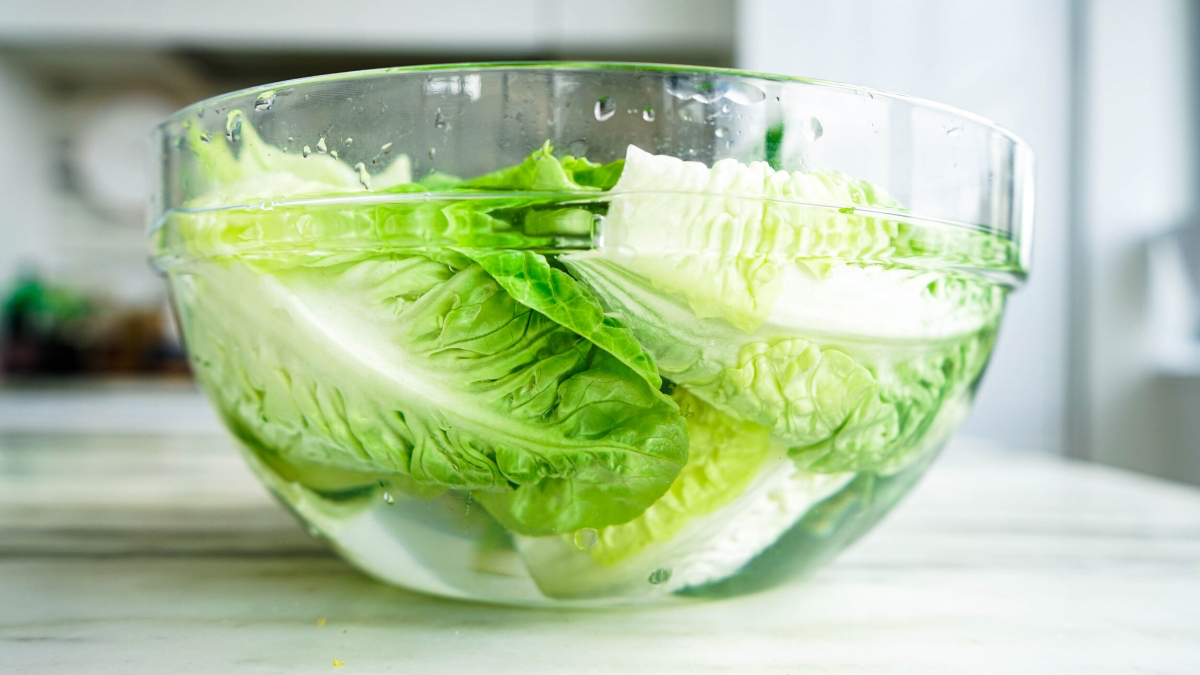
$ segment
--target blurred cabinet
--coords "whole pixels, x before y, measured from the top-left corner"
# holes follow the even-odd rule
[[[1033,147],[1036,158],[1036,203],[1033,270],[1028,284],[1012,296],[997,347],[965,429],[966,433],[1001,441],[1012,447],[1061,451],[1064,445],[1068,330],[1068,236],[1070,177],[1071,15],[1069,0],[1007,0],[1003,2],[963,2],[959,0],[745,0],[740,3],[738,61],[741,67],[844,82],[932,99],[988,117],[1017,133]]]
[[[734,38],[734,0],[438,0],[330,2],[326,0],[207,0],[201,3],[185,0],[8,0],[0,8],[0,44],[19,45],[37,44],[110,45],[167,50],[185,47],[213,49],[313,51],[325,50],[402,52],[480,57],[592,56],[623,60],[650,55],[694,61],[728,61]]]
[[[176,108],[221,92],[284,79],[366,68],[476,60],[588,59],[732,65],[735,0],[518,0],[360,1],[268,0],[6,0],[0,3],[0,144],[7,158],[0,165],[0,298],[23,266],[53,281],[86,289],[131,305],[159,303],[163,290],[145,263],[144,224],[139,195],[145,192],[148,154],[144,141],[152,125]]]
[[[1135,3],[1118,0],[1095,0],[1086,4],[1081,20],[1083,80],[1080,101],[1082,127],[1079,170],[1080,182],[1079,290],[1076,300],[1082,314],[1071,345],[1077,368],[1081,414],[1077,422],[1079,442],[1072,450],[1078,456],[1200,484],[1200,381],[1187,339],[1190,305],[1187,257],[1169,232],[1192,220],[1197,204],[1195,81],[1197,72],[1193,64],[1194,3],[1183,0]]]

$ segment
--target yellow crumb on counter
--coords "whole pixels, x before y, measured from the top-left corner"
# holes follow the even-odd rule
[[[332,663],[334,667],[339,667],[344,665],[344,661],[339,660],[335,658]]]
[[[323,617],[317,620],[317,623],[318,627],[323,627],[326,623],[327,619]]]

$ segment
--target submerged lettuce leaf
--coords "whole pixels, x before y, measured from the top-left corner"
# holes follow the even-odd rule
[[[462,252],[480,265],[517,301],[537,311],[592,342],[617,358],[643,377],[655,388],[660,388],[661,379],[652,358],[646,353],[628,328],[615,319],[606,316],[599,302],[586,288],[565,272],[551,267],[544,256],[528,251],[467,249]]]
[[[624,159],[602,166],[584,158],[567,155],[561,158],[554,158],[552,144],[547,141],[519,165],[503,169],[466,181],[459,187],[481,190],[550,192],[555,191],[594,191],[611,189],[623,171]]]
[[[413,493],[468,492],[500,522],[558,557],[574,530],[596,528],[599,542],[581,563],[598,586],[646,576],[633,562],[647,551],[690,545],[683,533],[709,515],[724,513],[710,523],[729,527],[738,500],[764,502],[802,482],[814,500],[840,488],[849,471],[895,471],[920,451],[946,403],[961,401],[983,368],[1004,296],[991,286],[892,269],[878,262],[957,251],[1003,259],[1009,252],[954,240],[941,249],[924,229],[870,211],[896,212],[898,204],[871,184],[838,174],[805,174],[724,159],[711,167],[629,149],[626,159],[602,165],[575,156],[555,157],[548,142],[518,165],[467,180],[436,173],[414,183],[405,157],[375,176],[325,155],[296,156],[265,145],[239,117],[230,117],[230,145],[191,138],[202,179],[220,186],[180,211],[160,233],[160,249],[191,260],[173,272],[193,364],[237,434],[279,475],[325,494],[350,494],[382,478]],[[295,205],[269,203],[275,198],[389,194],[387,199],[347,203],[318,199]],[[808,506],[791,505],[763,531],[775,536]],[[596,250],[546,259],[564,241],[600,246]],[[720,565],[739,565],[770,542],[757,541]],[[774,478],[749,490],[769,453]],[[872,326],[848,329],[815,320],[847,317]],[[552,583],[583,593],[589,582],[559,576]],[[611,197],[608,210],[579,197]],[[858,294],[839,305],[839,293]]]
[[[672,592],[725,579],[744,567],[791,528],[808,510],[839,491],[854,474],[817,474],[800,471],[770,439],[768,429],[731,418],[680,388],[673,394],[688,422],[690,449],[689,460],[666,494],[633,520],[594,531],[548,537],[515,537],[516,546],[541,591],[550,597],[579,599],[612,596],[636,596],[665,591]],[[668,579],[655,586],[647,582],[649,576],[662,568],[672,571]]]
[[[894,207],[895,201],[868,184],[839,176],[773,170],[763,161],[745,165],[728,158],[711,166],[650,154],[630,145],[622,176],[612,189],[613,199],[605,224],[606,244],[623,265],[649,279],[656,288],[684,296],[697,318],[722,318],[746,332],[754,332],[770,313],[781,292],[781,265],[803,257],[840,256],[849,258],[885,256],[893,252],[902,226],[895,222],[807,204]]]
[[[613,565],[638,553],[653,543],[667,541],[677,535],[692,518],[713,512],[741,494],[759,471],[769,447],[769,430],[758,425],[730,418],[680,388],[673,396],[687,422],[689,441],[689,460],[666,493],[634,520],[601,529],[598,533],[598,542],[590,551],[591,556],[602,565]]]
[[[849,261],[874,263],[922,259],[942,265],[960,265],[1011,270],[1018,253],[1005,238],[959,228],[917,227],[893,215],[901,210],[897,200],[870,183],[835,172],[792,172],[772,169],[766,162],[743,163],[725,158],[708,167],[702,163],[650,154],[630,145],[621,177],[612,190],[611,205],[604,222],[602,254],[648,280],[655,289],[683,297],[697,319],[720,318],[748,334],[757,331],[779,303],[796,301],[782,296],[787,270],[800,261],[816,272],[828,263]]]
[[[921,442],[943,406],[966,395],[981,374],[989,354],[1002,302],[987,296],[964,295],[970,317],[964,333],[935,340],[879,346],[857,344],[828,336],[822,345],[813,337],[800,337],[795,329],[767,324],[751,335],[719,318],[697,319],[683,298],[655,289],[651,281],[599,255],[583,253],[564,256],[561,261],[598,297],[604,309],[621,321],[655,360],[661,375],[729,416],[768,428],[774,440],[787,447],[802,469],[815,472],[892,471],[914,457],[924,447]],[[964,300],[958,296],[950,296],[953,304]]]
[[[213,181],[215,189],[166,216],[167,222],[155,232],[155,255],[206,258],[252,257],[284,266],[309,264],[324,257],[343,262],[397,249],[439,250],[457,246],[485,249],[526,249],[552,246],[562,237],[578,242],[590,240],[594,214],[586,208],[562,204],[573,199],[569,194],[520,196],[517,192],[595,192],[612,186],[624,161],[600,165],[575,157],[554,158],[548,142],[522,164],[468,181],[436,173],[412,183],[408,157],[400,156],[381,174],[370,178],[327,155],[296,156],[268,145],[237,118],[239,141],[232,146],[219,140],[193,141],[195,165],[202,167],[194,181]],[[384,193],[397,198],[379,202],[346,204],[323,198]],[[454,193],[478,195],[481,190],[511,193],[486,199],[456,200]],[[280,198],[303,200],[299,204],[275,203]]]
[[[624,522],[639,514],[668,488],[688,456],[686,432],[676,404],[612,354],[516,300],[477,263],[459,269],[424,256],[381,256],[369,260],[318,267],[260,270],[249,264],[197,263],[175,277],[182,319],[194,368],[227,418],[279,461],[298,466],[324,466],[349,474],[403,474],[419,485],[468,490],[506,526],[525,534],[544,534]]]
[[[906,359],[893,362],[886,368],[877,368],[878,384],[850,414],[839,431],[817,443],[790,447],[789,453],[801,467],[809,471],[828,472],[873,470],[881,474],[893,473],[919,457],[928,437],[943,437],[949,429],[932,430],[946,410],[958,407],[981,377],[995,338],[995,329],[992,325],[977,334],[952,343],[929,347]]]
[[[193,192],[202,195],[188,203],[189,208],[235,205],[316,195],[366,193],[373,191],[386,191],[412,182],[411,161],[405,154],[398,155],[379,173],[371,175],[364,166],[358,170],[325,153],[289,153],[264,141],[240,110],[233,110],[226,119],[226,139],[216,138],[194,126],[188,128],[187,139],[191,152],[183,167],[185,174],[183,180]],[[212,186],[207,191],[198,186]]]

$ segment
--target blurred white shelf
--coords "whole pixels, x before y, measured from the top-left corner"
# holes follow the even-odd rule
[[[191,383],[129,380],[103,383],[47,384],[31,387],[0,387],[0,432],[37,433],[201,434],[218,435],[223,433],[220,423],[204,395]]]
[[[1181,229],[1154,237],[1147,244],[1148,299],[1147,308],[1152,354],[1154,365],[1159,374],[1177,378],[1200,377],[1200,272],[1194,268],[1199,252],[1200,236],[1194,228],[1200,227],[1194,223],[1187,229]]]
[[[114,45],[145,48],[186,47],[311,50],[320,49],[418,51],[429,53],[536,52],[568,48],[618,56],[621,48],[651,46],[661,51],[723,51],[732,54],[735,0],[511,0],[370,1],[331,3],[322,0],[208,1],[167,0],[151,3],[138,0],[8,0],[0,5],[0,45]]]
[[[1006,452],[965,441],[954,444],[910,497],[867,538],[809,579],[770,592],[725,601],[638,611],[571,612],[513,609],[434,599],[383,586],[354,571],[306,535],[247,472],[228,441],[208,438],[56,435],[10,437],[0,436],[0,649],[3,672],[32,673],[424,673],[786,673],[1195,673],[1200,650],[1200,490],[1039,454]]]
[[[1159,349],[1155,355],[1155,364],[1157,370],[1160,374],[1175,378],[1200,378],[1200,342],[1179,346],[1175,349]]]

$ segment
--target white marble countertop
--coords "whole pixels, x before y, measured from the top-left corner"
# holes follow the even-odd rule
[[[0,430],[0,672],[7,673],[545,673],[1180,673],[1200,673],[1200,490],[1111,470],[1029,454],[1007,453],[963,441],[951,448],[909,499],[864,540],[805,582],[751,597],[664,609],[578,612],[498,608],[424,597],[381,585],[353,571],[311,539],[258,486],[224,438],[207,434],[51,433]]]

